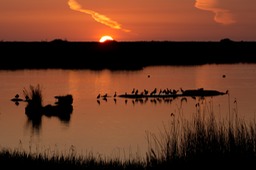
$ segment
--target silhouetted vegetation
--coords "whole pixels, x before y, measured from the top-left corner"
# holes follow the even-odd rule
[[[39,131],[41,126],[42,116],[52,117],[56,117],[60,119],[63,122],[67,123],[70,121],[71,115],[73,111],[73,104],[72,106],[73,100],[73,96],[70,94],[65,95],[61,96],[54,96],[57,100],[54,105],[50,104],[44,105],[43,102],[42,87],[38,84],[37,86],[30,85],[29,91],[25,88],[24,87],[23,91],[25,98],[25,100],[23,100],[27,102],[27,104],[25,108],[25,114],[27,115],[28,119],[28,123],[31,123],[33,128]]]
[[[50,42],[0,42],[0,50],[4,59],[0,64],[0,69],[46,69],[51,68],[74,69],[92,69],[96,70],[100,69],[123,70],[137,70],[147,66],[164,65],[194,65],[211,64],[234,63],[256,63],[256,42],[237,42],[226,38],[216,42],[197,42],[153,41],[145,42],[141,41],[135,42],[116,42],[116,41],[104,43],[94,42],[70,42],[65,40],[57,39]]]
[[[41,89],[40,85],[38,85],[35,87],[31,85],[30,86],[30,90],[24,89],[23,92],[27,102],[27,105],[25,109],[25,112],[28,116],[33,117],[41,116],[42,115],[43,105],[42,89]]]
[[[198,104],[192,120],[187,120],[183,118],[181,113],[172,113],[170,121],[158,135],[151,133],[147,133],[148,151],[145,159],[139,158],[131,158],[128,160],[123,160],[116,158],[108,158],[101,156],[94,155],[90,153],[83,155],[77,155],[74,148],[70,148],[69,153],[61,154],[59,152],[47,151],[44,153],[28,153],[21,150],[2,149],[0,152],[0,162],[3,167],[13,168],[17,166],[20,168],[32,168],[41,169],[50,168],[73,169],[139,169],[143,170],[148,169],[196,169],[221,168],[237,169],[235,168],[251,169],[255,168],[256,154],[256,124],[254,120],[248,123],[239,118],[236,110],[230,115],[228,119],[216,120],[213,110],[209,109],[209,113],[202,109],[199,102]]]
[[[195,114],[193,121],[189,121],[179,118],[175,118],[175,114],[172,115],[173,119],[170,125],[170,129],[166,129],[159,138],[154,135],[149,134],[150,139],[148,139],[149,143],[149,151],[147,154],[147,166],[151,168],[169,169],[172,168],[198,169],[219,168],[219,167],[226,168],[233,168],[235,169],[239,167],[245,169],[255,167],[256,155],[256,123],[252,122],[248,124],[236,117],[235,121],[217,121],[212,112],[209,117],[199,112]]]

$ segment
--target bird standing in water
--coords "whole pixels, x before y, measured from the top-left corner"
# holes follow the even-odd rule
[[[99,94],[98,93],[97,99],[99,99],[101,95]]]

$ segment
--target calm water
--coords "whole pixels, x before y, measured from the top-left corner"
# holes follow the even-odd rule
[[[30,70],[8,71],[0,71],[0,143],[0,147],[15,148],[34,151],[35,152],[46,152],[53,150],[62,153],[68,153],[72,148],[78,153],[84,154],[90,152],[110,157],[130,157],[136,155],[144,157],[147,150],[147,132],[158,134],[169,121],[171,113],[190,119],[196,111],[196,104],[200,103],[203,109],[207,112],[212,109],[217,116],[226,119],[230,113],[237,111],[241,117],[248,121],[254,119],[256,111],[256,64],[233,64],[231,65],[211,65],[184,67],[185,66],[175,67],[171,66],[161,67],[148,67],[140,71],[113,71],[105,70],[101,71],[79,70]],[[57,100],[53,96],[60,95],[72,94],[74,99],[73,104],[73,111],[69,121],[64,121],[57,117],[49,117],[43,116],[41,123],[38,127],[33,126],[33,122],[29,121],[25,113],[26,102],[20,102],[18,106],[10,100],[18,93],[23,98],[23,89],[29,89],[30,85],[36,86],[38,84],[42,87],[43,105],[52,104]],[[118,94],[131,92],[134,87],[140,91],[146,89],[151,91],[155,88],[159,89],[189,89],[202,88],[223,91],[229,90],[229,95],[193,99],[188,96],[185,101],[179,98],[168,101],[158,101],[154,102],[150,100],[141,102],[130,99],[126,102],[124,98],[116,98],[116,102],[112,96],[107,101],[100,99],[98,103],[96,97],[99,93],[113,96],[116,91]]]

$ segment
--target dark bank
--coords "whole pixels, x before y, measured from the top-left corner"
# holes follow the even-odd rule
[[[144,68],[142,67],[161,65],[192,65],[215,64],[250,63],[256,63],[256,42],[247,42],[241,41],[237,42],[226,39],[214,42],[189,42],[161,41],[151,41],[145,42],[141,41],[135,42],[120,42],[112,41],[103,43],[95,42],[71,42],[57,39],[49,42],[0,42],[0,48],[2,59],[0,65],[0,69],[46,69],[50,68],[73,69],[88,69],[99,70],[103,69],[118,70],[136,70]]]

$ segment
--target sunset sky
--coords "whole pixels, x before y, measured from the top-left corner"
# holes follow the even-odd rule
[[[0,0],[0,41],[50,41],[54,39],[64,39],[70,41],[98,41],[104,35],[109,35],[118,41],[219,41],[220,39],[227,38],[238,41],[256,41],[256,0],[135,0],[39,0]]]

